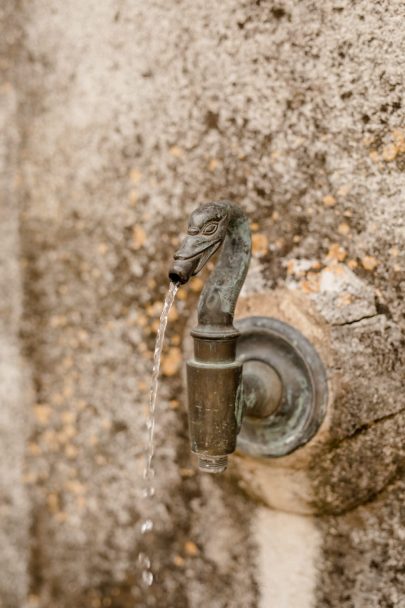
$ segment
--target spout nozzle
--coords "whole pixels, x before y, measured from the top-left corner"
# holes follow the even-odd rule
[[[200,471],[214,474],[223,472],[227,469],[228,459],[228,455],[222,456],[199,456],[198,463],[199,469]]]
[[[174,283],[183,285],[188,282],[191,277],[193,273],[193,268],[188,264],[179,264],[174,263],[168,274],[170,281]]]
[[[181,284],[181,285],[186,283],[188,279],[182,279],[182,278],[178,273],[174,272],[170,272],[168,276],[169,276],[169,280],[173,283],[177,284]]]

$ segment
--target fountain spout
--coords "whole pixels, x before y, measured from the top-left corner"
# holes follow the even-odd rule
[[[200,271],[215,252],[222,246],[220,257],[201,294],[198,309],[198,325],[191,333],[194,340],[194,358],[187,363],[189,418],[192,451],[199,456],[199,469],[209,472],[222,472],[227,468],[227,456],[235,450],[237,435],[240,429],[244,407],[242,384],[242,363],[236,359],[236,347],[239,334],[232,323],[237,299],[247,273],[251,251],[251,237],[247,218],[239,207],[227,201],[219,201],[200,206],[191,214],[187,235],[175,255],[169,274],[171,281],[183,284]]]
[[[198,308],[198,324],[191,332],[194,342],[194,357],[187,362],[187,376],[191,449],[198,457],[200,470],[218,474],[226,469],[229,454],[234,452],[238,437],[238,447],[248,454],[261,457],[279,457],[290,453],[309,441],[318,430],[325,414],[328,395],[326,372],[316,350],[298,330],[282,321],[263,316],[253,316],[238,320],[236,329],[233,322],[235,306],[248,270],[251,251],[251,236],[247,218],[239,207],[225,200],[199,206],[190,216],[187,235],[175,255],[169,274],[171,281],[177,284],[184,284],[201,270],[215,252],[221,248],[216,264],[201,293]]]

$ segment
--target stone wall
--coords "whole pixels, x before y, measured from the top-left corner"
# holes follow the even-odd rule
[[[405,221],[404,10],[402,2],[262,0],[185,1],[71,0],[21,0],[1,9],[3,32],[1,47],[2,195],[1,338],[1,545],[0,604],[7,608],[166,606],[176,608],[404,607],[405,592],[401,554],[403,542],[404,320],[403,310]],[[217,480],[197,473],[189,454],[182,375],[183,337],[202,285],[198,278],[180,290],[170,321],[159,396],[156,465],[157,499],[150,508],[140,496],[148,387],[154,338],[167,282],[167,266],[192,209],[200,202],[224,197],[241,204],[252,220],[254,255],[244,294],[265,294],[275,314],[306,330],[302,315],[310,319],[327,363],[333,397],[321,439],[290,458],[267,464],[262,474],[269,496],[259,504],[251,483],[234,471]],[[159,579],[150,589],[142,589],[137,555],[144,547],[138,523],[151,512],[157,527],[147,546]]]
[[[20,266],[19,211],[17,189],[18,183],[16,167],[20,139],[17,124],[17,95],[11,79],[13,75],[16,49],[20,42],[20,30],[12,11],[0,9],[0,113],[0,328],[0,540],[1,565],[0,572],[0,606],[22,606],[27,596],[28,589],[29,529],[29,501],[23,481],[24,469],[24,458],[32,396],[29,391],[29,374],[22,361],[18,336],[22,310],[22,286]]]

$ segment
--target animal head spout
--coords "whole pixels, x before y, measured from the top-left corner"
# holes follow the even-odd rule
[[[184,284],[193,276],[200,272],[214,253],[218,250],[225,238],[229,223],[229,205],[222,202],[215,202],[207,205],[200,206],[191,214],[187,234],[181,245],[174,255],[174,261],[169,273],[170,280],[174,282]]]

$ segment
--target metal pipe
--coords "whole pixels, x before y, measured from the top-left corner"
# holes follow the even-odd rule
[[[251,251],[251,239],[248,221],[241,209],[228,201],[219,201],[200,206],[191,214],[187,235],[175,255],[169,274],[171,281],[183,284],[200,271],[215,252],[222,246],[218,261],[201,294],[198,309],[198,325],[191,333],[194,339],[194,358],[187,363],[189,422],[192,451],[199,456],[199,469],[210,472],[223,472],[227,465],[227,455],[235,451],[237,435],[241,426],[243,411],[242,380],[242,364],[236,360],[236,345],[239,333],[233,326],[233,319],[236,302],[247,273]]]

